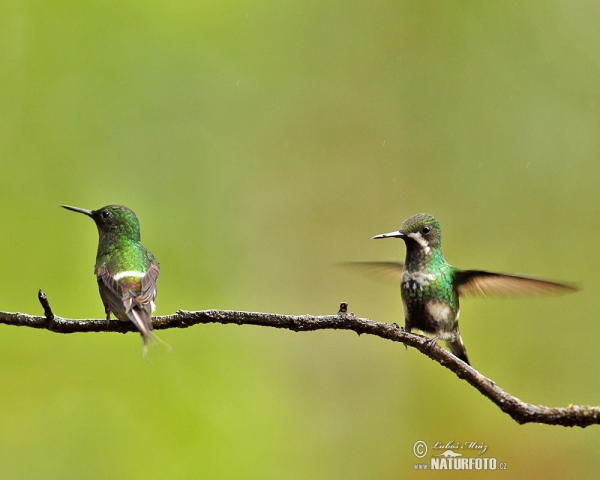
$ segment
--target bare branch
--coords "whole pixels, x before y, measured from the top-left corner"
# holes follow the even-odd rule
[[[44,310],[45,317],[50,321],[54,320],[54,315],[51,308],[46,294],[40,289],[38,292],[38,299]]]
[[[465,380],[520,424],[531,423],[584,427],[600,423],[600,407],[571,405],[567,407],[553,408],[526,403],[507,393],[490,380],[442,348],[436,345],[431,346],[427,337],[406,332],[396,324],[377,323],[365,318],[358,318],[352,313],[347,313],[347,304],[342,303],[339,312],[335,315],[318,316],[306,315],[296,316],[251,312],[216,310],[194,311],[179,311],[172,315],[153,318],[153,329],[186,328],[194,325],[213,323],[263,326],[291,330],[297,332],[333,329],[355,331],[358,335],[366,334],[401,343],[414,348],[453,372],[460,378]],[[84,320],[72,320],[59,317],[53,314],[46,296],[40,291],[38,296],[46,316],[33,316],[25,314],[0,312],[0,323],[10,325],[42,329],[62,334],[81,332],[115,332],[124,333],[137,331],[134,325],[130,322],[94,319]]]

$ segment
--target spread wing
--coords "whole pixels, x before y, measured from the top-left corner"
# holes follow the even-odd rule
[[[394,280],[400,282],[404,265],[404,263],[400,261],[369,261],[367,262],[344,262],[340,264],[344,266],[355,269],[359,269],[367,273],[390,280]]]
[[[581,289],[574,285],[539,279],[528,277],[477,270],[457,270],[454,277],[456,287],[460,296],[523,296],[546,295],[558,295],[576,292]]]

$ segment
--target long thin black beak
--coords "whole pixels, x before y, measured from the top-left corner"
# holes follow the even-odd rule
[[[404,234],[399,231],[394,231],[396,232],[392,232],[384,234],[377,235],[371,238],[373,239],[392,238],[400,238],[405,236]]]
[[[63,208],[76,212],[84,214],[91,217],[93,213],[91,210],[81,209],[81,208],[65,205],[61,205]]]

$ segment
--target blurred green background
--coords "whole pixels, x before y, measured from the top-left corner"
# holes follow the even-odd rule
[[[371,242],[370,236],[397,229],[405,218],[420,211],[434,214],[443,226],[445,259],[457,266],[521,273],[582,283],[586,289],[575,295],[546,299],[464,300],[460,327],[474,367],[523,401],[551,406],[600,404],[598,266],[600,141],[600,9],[595,1],[566,2],[298,1],[143,1],[105,2],[4,0],[0,6],[0,246],[2,253],[0,310],[41,314],[35,292],[44,288],[58,316],[101,319],[103,311],[92,272],[98,233],[90,220],[58,208],[61,203],[94,209],[110,203],[124,203],[139,215],[144,243],[162,263],[156,314],[213,308],[300,314],[332,314],[344,300],[358,316],[403,324],[398,286],[335,267],[338,261],[396,259],[405,255],[402,241]],[[139,335],[53,333],[0,325],[0,478],[136,478],[387,479],[432,477],[414,470],[414,442],[476,442],[488,445],[487,456],[509,464],[503,478],[590,478],[600,469],[600,427],[519,426],[473,388],[416,351],[376,338],[345,332],[295,333],[256,327],[211,325],[160,332],[174,350],[150,349],[151,365],[143,360]],[[443,478],[487,478],[486,472],[446,472]]]

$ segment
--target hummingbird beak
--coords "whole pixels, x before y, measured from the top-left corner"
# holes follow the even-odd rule
[[[392,238],[401,238],[405,236],[402,232],[398,231],[394,231],[396,232],[392,232],[384,234],[377,235],[371,238],[373,239]]]
[[[82,213],[86,215],[91,217],[93,213],[91,210],[81,209],[81,208],[65,205],[61,205],[61,207],[75,212]]]

